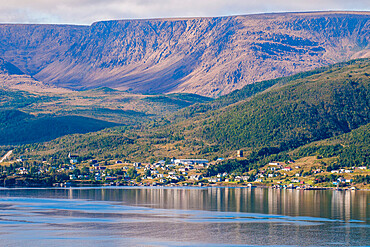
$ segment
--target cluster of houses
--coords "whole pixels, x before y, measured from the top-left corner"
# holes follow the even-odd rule
[[[189,172],[195,173],[201,168],[207,168],[209,165],[209,161],[205,159],[172,159],[169,163],[163,160],[156,162],[153,164],[149,164],[144,167],[144,175],[141,179],[149,179],[147,180],[159,179],[159,183],[173,182],[177,182],[187,180],[200,181],[203,177],[199,174],[189,175]],[[157,171],[161,170],[162,172]]]
[[[208,183],[251,182],[262,183],[268,181],[272,181],[277,177],[275,185],[279,186],[281,178],[283,178],[290,183],[298,184],[306,186],[303,177],[308,176],[303,173],[303,169],[292,161],[286,163],[276,162],[272,162],[253,173],[246,173],[242,174],[238,173],[220,173],[214,176],[209,177],[205,177],[206,169],[210,166],[210,162],[206,159],[182,159],[162,160],[149,164],[143,164],[139,162],[128,164],[119,160],[115,161],[115,165],[119,165],[120,173],[112,172],[111,166],[106,162],[102,163],[92,159],[89,163],[88,171],[80,172],[74,172],[79,166],[79,156],[68,153],[69,163],[57,169],[54,167],[43,168],[39,167],[38,174],[47,173],[53,170],[60,173],[64,173],[68,174],[70,180],[84,180],[93,179],[97,181],[124,181],[134,183],[141,181],[151,184],[163,184],[183,182],[184,183],[190,182],[195,184],[204,182]],[[366,166],[334,170],[330,171],[331,174],[344,174],[331,183],[338,185],[352,183],[353,179],[348,175],[356,170],[367,170]],[[24,167],[20,167],[16,169],[16,174],[23,175],[28,175],[30,170]],[[326,172],[320,169],[310,169],[310,174],[318,174]],[[129,175],[129,169],[135,169],[135,176]],[[238,154],[241,158],[244,154],[240,152]],[[224,160],[222,157],[215,162]]]

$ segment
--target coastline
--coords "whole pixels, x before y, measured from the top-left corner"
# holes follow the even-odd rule
[[[285,190],[313,191],[326,191],[330,190],[335,191],[370,191],[370,189],[365,189],[359,188],[355,190],[348,188],[341,188],[325,187],[303,188],[274,188],[270,186],[260,185],[254,185],[253,187],[245,185],[235,186],[237,185],[201,185],[203,186],[195,185],[135,185],[124,185],[114,186],[107,184],[96,185],[88,184],[78,184],[80,185],[73,184],[75,185],[59,186],[46,186],[24,187],[20,186],[4,187],[0,187],[0,190],[25,189],[103,189],[101,188],[108,189],[125,189],[125,188],[129,189],[136,188],[141,189],[139,188],[164,189],[162,188],[169,189],[196,189],[219,188],[231,188],[254,189],[262,189]]]

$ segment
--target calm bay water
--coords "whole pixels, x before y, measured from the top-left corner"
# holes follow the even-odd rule
[[[370,191],[312,191],[234,188],[165,188],[111,187],[105,188],[6,189],[0,191],[0,246],[228,246],[253,245],[296,246],[370,246]]]

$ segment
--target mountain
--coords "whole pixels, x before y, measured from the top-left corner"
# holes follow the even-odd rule
[[[183,118],[170,118],[149,123],[138,128],[118,128],[76,136],[67,136],[47,143],[29,146],[31,150],[42,151],[46,155],[53,149],[53,155],[63,157],[70,151],[83,155],[118,157],[134,160],[139,157],[143,160],[155,157],[204,157],[213,158],[222,156],[230,157],[235,156],[236,150],[242,149],[247,153],[254,152],[260,156],[271,155],[295,149],[313,142],[346,134],[370,123],[370,59],[360,59],[353,61],[342,63],[289,77],[254,84],[254,90],[249,86],[228,95],[207,103],[190,106],[191,109],[202,108],[198,113],[190,114]],[[64,143],[75,143],[67,148]],[[355,136],[359,143],[364,143],[358,138],[360,134]],[[181,110],[182,114],[188,114],[187,110]],[[31,156],[36,154],[30,152],[25,154]]]
[[[357,58],[368,57],[370,53],[370,12],[318,12],[316,13],[290,13],[204,18],[190,18],[166,19],[105,21],[94,23],[90,26],[0,24],[0,57],[13,64],[25,73],[44,83],[76,90],[106,87],[137,93],[166,93],[183,92],[215,97],[227,94],[248,84],[289,75],[331,64]]]

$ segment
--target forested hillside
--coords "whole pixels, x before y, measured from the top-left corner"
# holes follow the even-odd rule
[[[370,65],[368,59],[342,68],[334,68],[328,71],[302,79],[296,80],[281,87],[273,88],[247,101],[225,109],[204,120],[206,123],[199,127],[200,135],[211,143],[216,143],[222,148],[229,148],[234,149],[267,146],[274,146],[283,150],[297,147],[310,142],[346,133],[368,123],[370,119],[370,111],[369,77]]]
[[[213,102],[192,106],[191,109],[201,108],[214,110],[206,110],[201,113],[189,114],[189,118],[181,121],[171,118],[154,121],[139,127],[120,127],[83,135],[68,136],[43,144],[25,146],[18,150],[22,154],[28,146],[38,151],[38,155],[63,157],[70,151],[78,153],[83,157],[92,157],[119,158],[133,160],[139,159],[146,160],[163,157],[206,157],[211,159],[222,156],[227,157],[233,157],[238,149],[244,150],[247,154],[253,152],[258,156],[257,160],[280,153],[284,153],[312,142],[342,135],[370,123],[370,97],[369,93],[370,59],[363,59],[326,68],[304,75],[289,78],[281,79],[274,83],[268,82],[261,82],[260,86],[268,84],[274,85],[261,92],[254,90],[258,94],[245,93],[246,97],[240,96],[238,102],[219,108]],[[250,91],[249,86],[242,90],[220,100],[232,102],[235,95]],[[358,134],[351,139],[358,139],[358,143],[364,143]],[[365,152],[367,152],[367,146],[363,145]],[[26,155],[35,155],[26,151]]]

